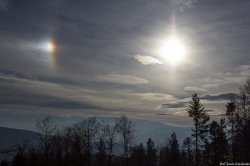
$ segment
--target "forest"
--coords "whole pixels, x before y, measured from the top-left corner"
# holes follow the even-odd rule
[[[36,127],[40,134],[38,135],[37,144],[33,144],[25,143],[21,145],[14,145],[11,148],[2,150],[1,153],[8,153],[13,155],[10,158],[2,159],[0,166],[205,166],[228,165],[250,165],[250,78],[240,88],[237,97],[229,99],[225,106],[225,112],[217,122],[211,119],[197,94],[193,94],[189,102],[186,110],[193,123],[192,134],[185,138],[183,142],[179,142],[175,133],[170,136],[166,144],[158,145],[149,137],[146,143],[135,144],[134,137],[135,130],[133,124],[126,115],[122,115],[112,124],[100,122],[94,117],[86,118],[70,126],[62,128],[58,128],[50,117],[46,117],[36,122]],[[119,144],[121,151],[119,154],[115,149]]]

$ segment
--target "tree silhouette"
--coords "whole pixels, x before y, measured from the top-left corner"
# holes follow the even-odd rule
[[[44,157],[44,165],[47,166],[48,164],[50,150],[52,146],[51,143],[52,136],[54,135],[56,131],[56,127],[53,120],[48,116],[44,117],[46,118],[37,121],[36,123],[36,127],[40,134],[39,136],[40,140],[40,145],[42,149]]]
[[[82,140],[82,144],[87,157],[88,166],[91,166],[92,164],[92,154],[94,149],[94,145],[96,142],[97,134],[99,131],[100,124],[97,122],[95,117],[89,117],[91,118],[84,119],[82,120],[74,126],[76,130],[78,135],[79,135],[81,140]]]
[[[189,103],[187,111],[189,115],[189,117],[193,118],[195,130],[191,130],[195,133],[193,135],[195,138],[195,147],[196,155],[195,159],[196,163],[196,166],[199,166],[199,145],[200,141],[204,139],[205,135],[204,135],[207,131],[207,127],[206,123],[208,122],[210,118],[208,114],[205,112],[203,104],[200,103],[200,99],[197,95],[196,93],[194,94],[193,95],[191,100]]]
[[[179,149],[179,145],[175,132],[171,135],[171,137],[169,141],[170,157],[170,165],[173,166],[179,166],[180,164],[180,159],[179,152],[180,154]]]
[[[183,143],[182,147],[185,152],[187,156],[187,165],[191,166],[194,165],[194,160],[193,160],[194,158],[192,148],[193,144],[192,143],[192,139],[190,137],[186,137],[183,142]]]
[[[121,115],[119,119],[118,118],[117,127],[118,131],[121,135],[123,140],[123,152],[124,150],[123,156],[124,162],[122,163],[126,166],[128,166],[129,149],[129,145],[132,143],[134,135],[134,130],[132,126],[132,122],[128,120],[128,119],[125,115]]]
[[[106,139],[108,158],[108,166],[111,166],[112,164],[113,146],[114,148],[115,139],[117,132],[118,129],[118,125],[116,124],[112,126],[108,124],[105,124],[104,127],[104,129],[106,133]]]
[[[147,144],[146,155],[146,162],[145,166],[156,166],[157,164],[157,149],[155,147],[155,143],[151,140],[153,139],[149,138],[146,144]]]
[[[8,166],[9,164],[7,160],[5,159],[1,161],[0,166]]]
[[[230,128],[229,129],[229,134],[228,132],[230,143],[231,141],[231,149],[232,159],[234,162],[238,161],[238,143],[237,139],[238,135],[238,129],[237,131],[238,126],[239,114],[238,116],[236,101],[232,99],[231,101],[226,104],[226,112],[227,122]]]
[[[241,88],[240,86],[240,92],[239,97],[237,101],[238,122],[239,128],[238,127],[238,132],[240,131],[239,139],[241,144],[239,147],[239,150],[241,154],[240,157],[240,161],[242,161],[246,162],[250,161],[250,145],[249,141],[250,137],[250,80],[249,78]]]
[[[134,166],[145,166],[146,156],[146,151],[142,143],[139,143],[141,144],[135,146],[131,148],[131,165]]]
[[[64,128],[61,131],[61,141],[64,161],[64,165],[67,166],[70,164],[70,155],[73,151],[73,150],[72,146],[74,141],[73,140],[73,128],[68,126]]]
[[[225,162],[225,159],[228,154],[228,144],[226,135],[225,130],[226,126],[225,125],[225,119],[221,119],[219,123],[215,121],[211,121],[213,122],[209,125],[209,133],[207,141],[205,147],[205,156],[206,164],[209,165],[213,166],[214,165],[219,165],[220,162]]]
[[[161,147],[159,151],[159,166],[164,166],[169,165],[170,161],[170,151],[168,145]]]
[[[105,135],[102,135],[99,139],[97,143],[96,151],[97,149],[96,158],[96,164],[94,165],[100,166],[105,165],[106,159],[106,146],[105,139]]]

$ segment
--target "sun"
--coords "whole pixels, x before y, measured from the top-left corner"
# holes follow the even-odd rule
[[[186,47],[185,46],[180,39],[179,39],[175,36],[171,36],[161,44],[159,51],[160,56],[167,62],[173,65],[175,65],[179,64],[179,63],[184,61],[187,53]]]

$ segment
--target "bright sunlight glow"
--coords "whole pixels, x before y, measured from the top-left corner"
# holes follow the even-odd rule
[[[159,50],[159,53],[162,58],[169,63],[173,65],[175,65],[181,62],[182,61],[184,61],[186,54],[186,49],[183,43],[179,39],[174,36],[172,36],[167,40],[163,42]]]
[[[46,41],[38,45],[38,48],[44,51],[48,52],[52,54],[54,54],[56,50],[56,45],[54,41],[52,40],[48,40],[50,41]]]

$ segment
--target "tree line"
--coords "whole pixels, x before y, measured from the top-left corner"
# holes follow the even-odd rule
[[[210,121],[210,117],[197,94],[193,94],[186,111],[193,122],[192,134],[188,137],[180,144],[175,133],[172,133],[166,144],[157,146],[154,141],[149,137],[145,144],[135,144],[134,137],[135,130],[133,124],[125,115],[121,115],[113,124],[98,121],[95,117],[90,117],[82,120],[70,126],[58,129],[50,117],[46,117],[36,122],[36,127],[40,134],[36,145],[27,144],[15,145],[11,149],[3,150],[2,153],[12,153],[14,157],[7,159],[2,159],[0,166],[204,166],[215,166],[221,163],[250,162],[250,80],[249,78],[241,88],[238,97],[230,99],[226,104],[224,113],[219,121]],[[120,149],[119,153],[116,149]]]

